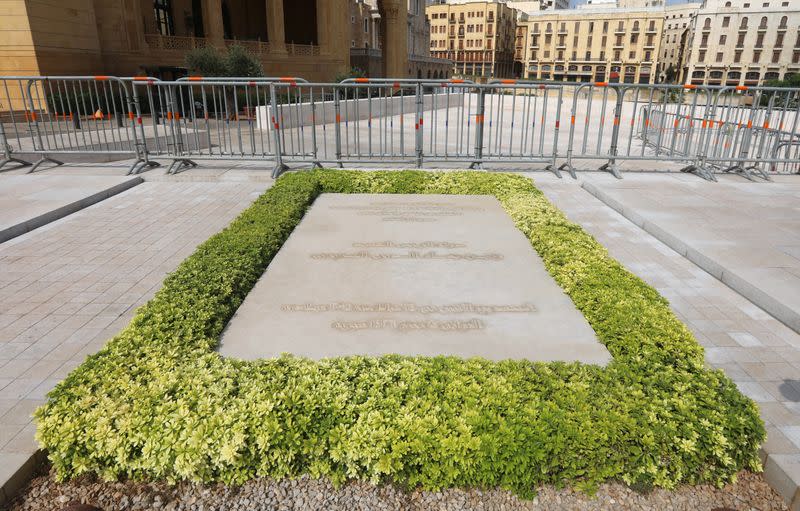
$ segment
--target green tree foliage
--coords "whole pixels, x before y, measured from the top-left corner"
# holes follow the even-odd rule
[[[153,299],[140,309],[128,327],[76,369],[49,394],[48,402],[36,412],[37,437],[61,479],[94,471],[109,479],[120,477],[238,483],[257,477],[326,476],[338,484],[353,478],[434,490],[451,487],[502,487],[530,497],[541,484],[569,485],[590,491],[605,480],[621,480],[633,485],[672,488],[679,484],[730,482],[741,469],[760,470],[758,449],[766,434],[756,407],[722,371],[706,368],[703,350],[663,297],[609,256],[607,250],[551,204],[527,177],[507,174],[464,172],[406,172],[316,171],[284,175],[223,231],[206,241],[169,276]],[[220,357],[215,348],[225,326],[316,197],[323,192],[350,193],[490,194],[496,197],[542,259],[549,273],[574,302],[614,358],[607,367],[562,362],[494,361],[449,357],[357,356],[316,361],[292,356],[248,362]]]
[[[259,77],[264,75],[263,69],[259,60],[243,46],[237,45],[231,45],[224,54],[212,47],[197,48],[188,52],[185,57],[185,65],[193,75],[216,77]]]

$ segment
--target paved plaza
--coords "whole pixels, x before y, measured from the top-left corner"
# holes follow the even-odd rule
[[[598,173],[581,173],[578,180],[558,179],[548,173],[528,174],[556,205],[609,249],[610,255],[659,290],[705,348],[707,363],[725,371],[746,395],[757,401],[769,435],[763,450],[767,480],[790,502],[800,480],[800,335],[735,289],[682,255],[676,239],[734,274],[746,276],[750,286],[796,310],[799,288],[788,279],[798,277],[798,176],[778,177],[774,183],[751,183],[738,176],[721,176],[718,184],[685,174],[626,174],[622,182]],[[0,480],[5,484],[36,452],[30,415],[56,383],[128,323],[135,308],[153,295],[165,277],[200,243],[226,225],[269,185],[268,170],[254,166],[205,167],[167,178],[160,169],[143,174],[144,183],[0,245]],[[64,176],[93,174],[121,178],[128,166],[64,167],[36,174],[62,187]],[[20,179],[16,172],[0,175],[0,187],[10,179]],[[613,208],[598,198],[601,194],[616,201]]]
[[[36,450],[30,413],[44,401],[46,393],[89,355],[97,351],[130,321],[135,309],[153,296],[167,273],[171,271],[202,242],[225,226],[268,186],[263,183],[180,183],[145,183],[81,211],[0,245],[0,416],[0,480],[4,485]],[[65,176],[59,175],[53,177],[59,185]]]

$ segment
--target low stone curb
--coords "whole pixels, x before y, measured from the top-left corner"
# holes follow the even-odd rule
[[[37,467],[46,460],[46,454],[43,450],[38,450],[23,459],[22,463],[15,467],[6,466],[2,468],[2,475],[0,475],[4,480],[0,480],[0,506],[4,506],[16,496],[31,480]]]
[[[72,214],[120,193],[144,182],[141,177],[133,177],[123,182],[89,196],[47,212],[43,214],[14,225],[0,231],[0,243],[7,241]]]
[[[581,187],[609,207],[714,277],[794,330],[800,332],[800,317],[792,311],[716,262],[689,246],[679,239],[622,204],[591,182],[583,181]],[[785,500],[791,511],[800,511],[800,457],[794,455],[771,453],[762,448],[760,454],[764,470],[764,476],[768,484],[774,488]]]

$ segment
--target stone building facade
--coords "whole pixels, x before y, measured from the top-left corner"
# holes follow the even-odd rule
[[[664,10],[651,8],[639,9],[585,9],[531,12],[520,18],[519,25],[527,25],[527,40],[525,46],[522,75],[526,79],[588,82],[599,81],[634,83],[656,83],[656,63],[661,42],[664,20]]]
[[[707,0],[694,18],[687,47],[687,55],[684,73],[687,82],[698,85],[761,85],[764,81],[778,79],[800,72],[800,3],[796,0]]]
[[[451,1],[450,3],[429,5],[427,9],[427,16],[431,26],[430,45],[430,52],[435,57],[453,60],[453,75],[484,81],[495,78],[511,78],[514,74],[514,49],[516,30],[516,10],[511,8],[505,3],[485,1]]]
[[[685,83],[684,70],[686,66],[686,46],[690,36],[695,16],[703,4],[697,3],[669,5],[665,10],[665,18],[660,53],[658,60],[657,72],[660,83]]]
[[[151,75],[169,79],[183,73],[185,53],[194,48],[209,46],[221,47],[238,44],[247,48],[258,57],[268,75],[300,75],[312,80],[325,80],[348,68],[349,59],[347,23],[347,0],[68,0],[58,2],[40,0],[6,0],[2,6],[11,11],[0,16],[0,74],[65,75]]]
[[[383,77],[383,50],[381,42],[381,17],[377,0],[351,0],[351,52],[351,66],[363,72],[367,77]],[[450,78],[452,71],[452,63],[446,60],[432,57],[428,46],[430,38],[430,25],[425,13],[425,0],[406,0],[408,4],[406,43],[408,50],[408,67],[406,76],[410,78]]]

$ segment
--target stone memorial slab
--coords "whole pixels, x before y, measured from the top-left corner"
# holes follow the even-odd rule
[[[316,359],[352,355],[448,355],[494,359],[564,360],[605,365],[612,358],[579,311],[550,276],[530,244],[493,196],[323,194],[316,200],[224,330],[219,351],[224,356],[251,360],[278,356],[283,352]]]

